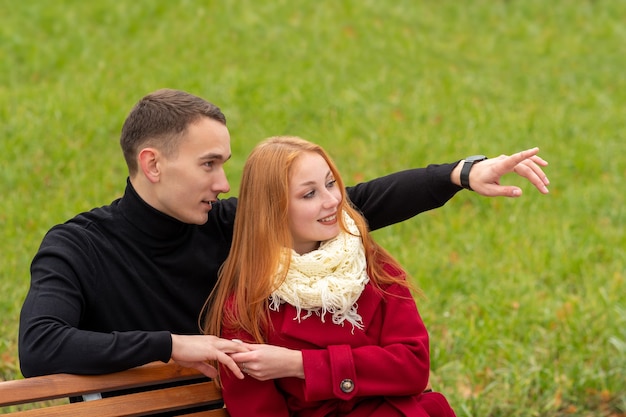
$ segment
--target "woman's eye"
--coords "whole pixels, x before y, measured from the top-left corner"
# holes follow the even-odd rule
[[[312,191],[308,193],[303,196],[303,198],[308,199],[312,198],[315,194],[315,191]]]
[[[336,180],[332,180],[327,183],[327,188],[331,188],[335,186],[336,184]]]

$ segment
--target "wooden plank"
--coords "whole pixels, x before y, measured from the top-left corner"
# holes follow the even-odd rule
[[[229,417],[229,415],[226,408],[218,408],[220,409],[202,411],[193,413],[185,414],[184,413],[184,417]]]
[[[77,396],[85,394],[126,389],[194,379],[203,377],[201,373],[195,369],[182,367],[172,362],[168,363],[156,362],[121,372],[102,375],[82,375],[60,374],[42,376],[18,380],[0,382],[0,406],[15,405],[25,403]]]
[[[65,417],[69,415],[76,417],[88,417],[143,416],[161,412],[181,410],[187,408],[215,404],[221,404],[221,394],[212,381],[201,383],[174,387],[101,399],[92,401],[58,405],[50,407],[15,412],[11,415],[26,417]],[[224,409],[214,410],[217,414],[205,414],[212,416],[228,416]]]

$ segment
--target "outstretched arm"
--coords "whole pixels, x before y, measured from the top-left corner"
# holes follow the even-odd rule
[[[522,191],[519,187],[513,186],[501,185],[500,181],[502,176],[509,173],[514,172],[526,179],[542,193],[547,195],[548,191],[549,180],[541,168],[547,166],[548,162],[538,156],[539,148],[535,147],[527,150],[516,153],[510,156],[504,155],[477,163],[473,166],[469,174],[469,180],[472,190],[481,195],[491,197],[497,196],[514,197],[518,197],[522,195]],[[452,172],[450,178],[453,183],[460,186],[461,184],[460,180],[461,164],[459,163]]]
[[[442,206],[462,188],[451,181],[451,174],[456,164],[445,164],[443,165],[430,165],[425,168],[417,168],[400,171],[351,187],[347,187],[348,196],[354,205],[361,211],[368,222],[370,230],[376,230],[403,221],[423,212]]]
[[[430,165],[426,168],[411,169],[398,172],[347,188],[348,196],[354,204],[363,214],[368,221],[370,230],[374,230],[404,221],[420,213],[442,206],[458,192],[462,189],[460,179],[461,163],[454,164]],[[532,148],[509,156],[505,155],[483,161],[474,165],[471,170],[469,176],[471,187],[478,194],[489,197],[500,196],[516,197],[521,196],[522,191],[519,187],[500,184],[501,177],[508,173],[514,172],[526,179],[542,193],[547,194],[549,182],[542,169],[549,164],[538,155],[539,148]]]

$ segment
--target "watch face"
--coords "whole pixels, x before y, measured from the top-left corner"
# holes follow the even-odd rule
[[[465,158],[466,161],[471,162],[477,162],[482,161],[487,159],[487,157],[483,155],[476,155],[472,156]]]

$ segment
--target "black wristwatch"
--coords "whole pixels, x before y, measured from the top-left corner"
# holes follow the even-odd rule
[[[484,160],[489,159],[483,155],[473,155],[475,156],[470,156],[461,161],[463,165],[461,169],[460,178],[460,182],[462,187],[469,190],[473,190],[470,186],[469,179],[469,174],[471,169],[473,165]]]

